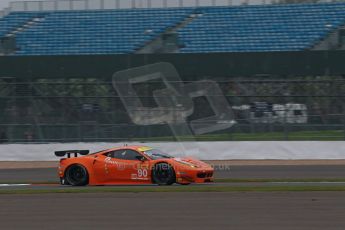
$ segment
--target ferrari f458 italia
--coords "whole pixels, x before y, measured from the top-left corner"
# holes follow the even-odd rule
[[[157,149],[144,146],[125,146],[123,147],[109,149],[90,154],[88,150],[76,150],[58,151],[54,154],[59,157],[65,157],[60,160],[58,171],[61,184],[66,185],[78,186],[93,185],[114,185],[137,184],[147,184],[170,185],[175,183],[182,184],[213,182],[213,168],[208,164],[190,157],[177,158],[169,155]]]

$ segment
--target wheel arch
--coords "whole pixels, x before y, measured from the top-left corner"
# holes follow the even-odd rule
[[[174,170],[176,173],[176,170],[174,166],[175,165],[169,162],[170,161],[161,160],[160,161],[154,162],[151,168],[151,173],[152,173],[156,166],[156,165],[164,163],[170,165]]]
[[[154,163],[153,164],[151,168],[151,179],[152,183],[156,183],[155,181],[154,174],[154,170],[155,170],[157,165],[160,164],[166,164],[170,165],[173,170],[174,175],[175,179],[175,183],[176,181],[176,170],[173,163],[170,162],[166,160],[160,160]]]
[[[90,182],[90,171],[89,173],[87,166],[86,168],[84,164],[76,163],[71,163],[66,167],[64,175],[62,178],[60,178],[62,184],[77,186],[84,186],[89,184]],[[72,174],[68,174],[69,170],[73,168],[73,167],[80,168],[85,172],[85,176],[81,181],[80,178],[75,179],[75,172],[72,171]],[[70,181],[72,180],[73,182]],[[74,175],[72,176],[70,175]]]
[[[66,176],[66,173],[69,168],[76,165],[79,165],[85,168],[88,174],[89,180],[89,182],[92,178],[94,173],[90,163],[87,161],[83,162],[77,161],[72,161],[64,167],[63,174],[63,178],[67,177]]]

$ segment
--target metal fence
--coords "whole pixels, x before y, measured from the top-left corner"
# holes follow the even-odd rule
[[[124,95],[114,88],[113,82],[106,82],[95,79],[81,79],[53,80],[41,79],[28,82],[19,81],[13,78],[4,78],[0,80],[0,142],[63,142],[86,141],[124,141],[128,140],[147,141],[182,140],[307,140],[345,140],[345,78],[340,76],[336,77],[322,76],[324,77],[296,77],[291,80],[276,77],[253,80],[253,78],[221,78],[213,77],[211,82],[216,82],[221,92],[212,89],[205,94],[201,90],[207,88],[208,80],[198,88],[188,88],[188,103],[192,100],[191,109],[182,110],[175,108],[158,106],[159,102],[163,100],[171,101],[172,97],[168,94],[160,94],[161,99],[157,99],[157,92],[165,89],[164,82],[153,80],[132,84],[136,94]],[[126,105],[126,97],[133,98],[136,102],[140,101],[140,106],[132,108]],[[177,84],[194,86],[197,82],[168,82],[168,84]],[[219,107],[219,102],[224,99],[226,104]]]

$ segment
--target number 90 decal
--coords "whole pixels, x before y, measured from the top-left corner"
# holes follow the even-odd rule
[[[148,172],[147,169],[138,169],[137,173],[138,177],[141,177],[139,178],[143,177],[147,177],[148,176]]]

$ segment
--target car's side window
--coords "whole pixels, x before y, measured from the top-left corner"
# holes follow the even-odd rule
[[[112,151],[107,153],[106,156],[109,157],[114,158],[123,159],[122,154],[125,154],[125,150],[115,150],[117,151]]]
[[[133,150],[127,149],[123,149],[121,150],[117,150],[110,152],[109,152],[105,155],[112,158],[120,159],[129,160],[138,160],[137,157],[138,156],[142,156],[139,153]]]

